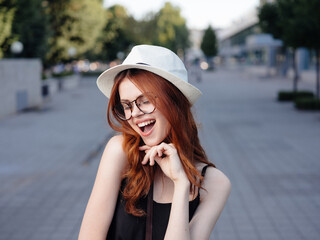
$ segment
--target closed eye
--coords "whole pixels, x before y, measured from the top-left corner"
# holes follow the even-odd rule
[[[131,110],[131,107],[130,103],[121,103],[122,106],[124,110]]]

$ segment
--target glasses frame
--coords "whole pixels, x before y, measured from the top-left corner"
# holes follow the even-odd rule
[[[135,100],[128,102],[121,101],[114,106],[113,109],[113,110],[117,117],[118,117],[122,120],[126,121],[131,119],[132,118],[132,114],[134,106],[133,103],[135,104],[135,105],[139,110],[140,111],[145,114],[150,114],[154,112],[156,108],[156,101],[150,101],[150,97],[154,100],[158,97],[154,95],[155,94],[148,92],[146,92],[138,96]],[[139,106],[136,101],[142,97],[147,97],[150,102],[154,107],[152,111],[150,113],[149,111],[147,112],[143,111]],[[127,119],[119,114],[119,111],[117,110],[117,106],[123,104],[123,103],[128,105],[130,109],[131,113],[130,117]],[[148,97],[149,95],[149,99]]]

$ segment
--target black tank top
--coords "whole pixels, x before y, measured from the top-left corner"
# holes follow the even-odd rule
[[[107,240],[141,240],[145,239],[146,225],[146,216],[141,217],[137,217],[126,212],[125,207],[126,202],[119,190],[119,193],[113,218],[107,236]],[[153,200],[153,208],[152,231],[152,240],[163,240],[165,235],[169,219],[171,207],[171,203],[158,203]],[[197,197],[193,200],[189,202],[189,221],[191,220],[200,202],[200,194],[198,191]],[[140,199],[136,207],[147,212],[147,197]],[[201,174],[204,178],[206,170],[209,165],[203,167]],[[122,181],[121,188],[123,190],[125,181]]]

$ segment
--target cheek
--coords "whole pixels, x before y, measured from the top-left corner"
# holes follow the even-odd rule
[[[163,117],[162,120],[162,128],[167,136],[167,133],[168,135],[171,129],[171,126],[169,122],[168,122],[166,118]]]
[[[131,128],[135,129],[136,125],[133,123],[131,119],[128,121],[128,123],[131,127]]]
[[[171,129],[171,125],[167,122],[166,131],[166,135],[168,135],[169,134]]]

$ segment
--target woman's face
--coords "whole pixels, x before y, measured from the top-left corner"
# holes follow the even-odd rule
[[[146,114],[139,110],[133,101],[143,94],[128,78],[124,78],[119,86],[119,93],[121,102],[132,102],[132,117],[127,121],[132,128],[140,135],[146,145],[150,146],[154,146],[160,144],[167,136],[169,132],[170,128],[170,124],[161,112],[156,108],[151,114]]]

